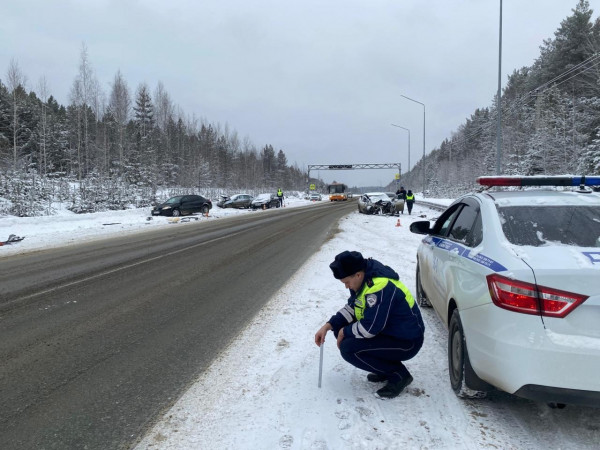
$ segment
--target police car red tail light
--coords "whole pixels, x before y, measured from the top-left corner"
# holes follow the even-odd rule
[[[511,279],[497,274],[491,274],[486,277],[491,297],[494,304],[501,308],[521,313],[546,316],[551,317],[564,318],[579,305],[589,297],[582,295],[568,292]]]

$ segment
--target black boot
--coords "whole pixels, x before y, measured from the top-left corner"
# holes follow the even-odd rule
[[[387,381],[388,379],[388,377],[382,374],[370,373],[367,376],[367,380],[370,382],[380,382]]]
[[[385,386],[377,391],[375,395],[380,398],[385,399],[389,399],[397,397],[413,380],[412,376],[408,375],[408,377],[403,378],[396,382],[389,381]]]

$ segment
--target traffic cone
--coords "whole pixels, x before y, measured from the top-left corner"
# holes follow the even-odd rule
[[[401,223],[399,218],[396,225],[396,227],[401,227]]]

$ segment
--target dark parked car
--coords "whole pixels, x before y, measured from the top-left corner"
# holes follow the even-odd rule
[[[171,197],[165,202],[155,206],[150,213],[154,216],[163,215],[177,217],[181,215],[187,215],[199,212],[206,215],[212,207],[212,201],[199,195],[181,195],[179,196]]]
[[[260,194],[256,197],[254,199],[251,204],[251,209],[265,209],[274,207],[279,209],[280,205],[279,200],[275,194],[263,193],[265,194]]]
[[[253,196],[246,194],[237,194],[230,197],[226,196],[222,196],[221,201],[217,202],[217,206],[224,208],[237,208],[239,209],[250,208],[253,200]]]

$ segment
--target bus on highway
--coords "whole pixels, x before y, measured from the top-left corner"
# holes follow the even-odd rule
[[[346,193],[347,188],[348,188],[345,184],[341,183],[333,182],[327,186],[330,201],[345,201],[348,197]]]

